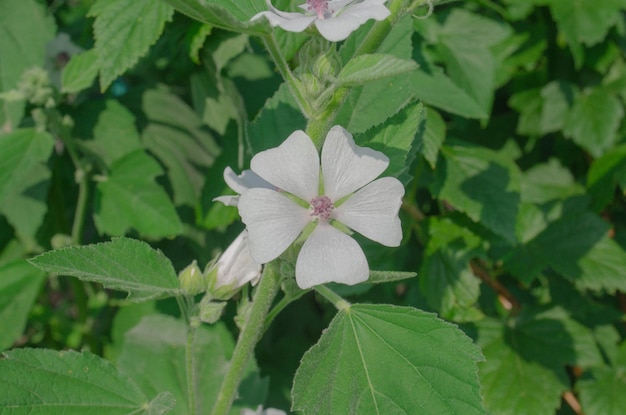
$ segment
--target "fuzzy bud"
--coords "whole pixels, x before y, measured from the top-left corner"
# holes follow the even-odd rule
[[[206,282],[204,277],[202,273],[197,264],[196,260],[195,260],[183,270],[179,274],[179,283],[182,290],[188,295],[195,295],[204,292],[206,289]]]

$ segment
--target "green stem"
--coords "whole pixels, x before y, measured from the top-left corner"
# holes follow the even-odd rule
[[[300,109],[306,118],[310,118],[313,114],[313,110],[304,93],[301,88],[301,84],[290,69],[272,33],[271,34],[263,38],[266,48],[276,65],[283,78],[286,82]]]
[[[223,381],[211,413],[213,415],[227,415],[233,402],[246,366],[253,353],[256,345],[263,333],[265,319],[272,303],[280,287],[280,274],[273,263],[269,263],[265,267],[262,277],[254,295],[248,317],[241,331],[230,362],[230,367]]]
[[[286,296],[281,299],[272,309],[267,315],[265,319],[264,326],[264,333],[268,329],[271,324],[276,316],[285,308],[294,301],[300,298],[310,290],[300,290],[297,294],[290,296]]]
[[[340,311],[344,310],[348,310],[352,305],[347,301],[335,293],[330,289],[324,285],[320,285],[315,287],[316,291],[330,302]]]
[[[79,189],[77,204],[72,227],[71,240],[74,245],[80,245],[82,242],[82,237],[87,209],[87,205],[89,194],[89,187],[88,174],[81,168],[76,172]]]
[[[186,347],[186,373],[187,387],[188,403],[190,410],[190,414],[195,415],[197,414],[196,409],[196,382],[193,346],[196,328],[188,323]]]

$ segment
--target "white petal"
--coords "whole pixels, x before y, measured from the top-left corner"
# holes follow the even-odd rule
[[[296,281],[299,287],[303,289],[329,282],[337,282],[352,285],[365,281],[369,276],[369,270],[366,258],[362,250],[356,241],[349,236],[341,232],[325,222],[320,222],[305,242],[299,254],[296,265]]]
[[[279,188],[295,195],[308,202],[314,197],[318,195],[319,177],[319,157],[315,146],[309,137],[303,131],[299,130],[292,133],[280,146],[256,154],[251,161],[251,169],[264,179]]]
[[[358,191],[333,211],[333,217],[342,223],[372,240],[387,246],[399,246],[402,238],[402,231],[398,213],[404,193],[404,188],[400,181],[392,177],[384,177],[373,182]]]
[[[249,242],[251,257],[257,262],[263,264],[271,261],[279,256],[291,245],[311,219],[308,210],[300,206],[282,194],[272,190],[260,188],[255,188],[247,191],[239,197],[238,207],[242,220],[246,225],[249,235]]]
[[[383,5],[384,1],[378,0],[365,1],[343,7],[345,2],[336,1],[327,3],[329,7],[333,12],[333,16],[326,19],[315,20],[315,24],[320,34],[328,40],[335,42],[344,40],[354,31],[370,19],[383,20],[390,15],[389,10]]]
[[[217,201],[222,203],[227,206],[233,206],[237,207],[238,203],[239,196],[231,195],[226,195],[224,196],[215,197],[212,201]]]
[[[255,262],[250,253],[248,239],[248,233],[245,229],[229,246],[220,257],[217,263],[217,279],[216,288],[228,285],[233,285],[236,289],[249,282],[255,285],[261,274],[261,264]]]
[[[258,187],[273,189],[275,187],[250,170],[245,170],[238,176],[230,167],[226,167],[223,175],[224,179],[228,186],[238,194],[242,194],[246,190],[251,188]]]
[[[274,11],[266,11],[258,13],[251,18],[251,21],[255,21],[263,17],[267,19],[271,26],[275,27],[278,26],[287,31],[294,32],[301,32],[307,28],[316,18],[316,16],[307,16],[300,13],[284,12],[274,9]]]
[[[354,141],[351,134],[341,126],[333,126],[329,132],[324,143],[322,151],[322,171],[324,179],[324,194],[332,200],[336,201],[360,188],[378,177],[387,167],[390,160],[382,153],[369,148],[357,146]]]

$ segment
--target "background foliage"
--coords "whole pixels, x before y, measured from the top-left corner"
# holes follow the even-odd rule
[[[405,235],[401,248],[390,249],[363,242],[372,270],[416,271],[419,277],[390,283],[332,288],[352,301],[416,307],[458,325],[482,349],[463,349],[478,366],[484,406],[492,414],[559,414],[616,415],[626,413],[626,350],[624,316],[626,309],[626,148],[624,114],[626,91],[626,0],[469,0],[438,5],[427,19],[425,6],[395,24],[376,54],[350,60],[366,32],[357,31],[337,49],[343,66],[335,81],[351,90],[335,121],[353,133],[357,142],[385,152],[393,160],[387,174],[399,177],[407,189],[401,215]],[[246,22],[265,7],[262,1],[135,0],[64,1],[0,0],[0,183],[0,349],[9,350],[0,362],[0,382],[15,385],[0,391],[0,401],[7,404],[21,400],[16,391],[28,387],[28,369],[47,367],[52,384],[56,373],[76,370],[74,393],[91,398],[82,404],[105,405],[114,413],[165,413],[180,401],[175,414],[187,411],[184,387],[158,375],[183,364],[181,323],[173,299],[154,300],[178,293],[176,273],[195,259],[204,267],[242,228],[235,211],[211,201],[227,191],[221,175],[225,166],[243,168],[253,153],[275,146],[307,124],[256,34],[268,33],[268,26]],[[380,324],[366,304],[336,316],[332,306],[309,292],[277,317],[257,349],[257,362],[249,366],[238,405],[252,407],[259,403],[288,410],[293,399],[294,410],[313,406],[311,391],[327,394],[333,383],[306,376],[323,347],[325,365],[337,366],[341,353],[354,353],[352,343],[335,344],[328,336],[349,324]],[[196,353],[217,358],[203,360],[197,376],[222,371],[233,349],[235,303],[229,302],[225,322],[201,329]],[[275,31],[280,48],[295,68],[305,36]],[[108,257],[92,262],[101,253],[139,258],[135,268],[108,270]],[[57,274],[48,276],[25,260],[52,249],[97,242],[103,244],[68,248],[60,265],[50,252],[31,261]],[[429,357],[430,345],[422,342],[420,324],[402,340],[421,347],[406,352]],[[390,306],[382,309],[391,321],[424,313]],[[94,272],[81,280],[66,277],[82,261],[90,262]],[[384,356],[390,353],[373,335],[353,339],[368,342]],[[215,377],[205,376],[202,390],[218,392]],[[153,356],[154,366],[140,367],[138,357]],[[102,388],[118,391],[115,397],[97,395]],[[46,68],[50,81],[35,71],[34,67]],[[129,298],[104,286],[131,292]],[[390,385],[374,383],[381,394]],[[285,11],[290,1],[276,2]]]

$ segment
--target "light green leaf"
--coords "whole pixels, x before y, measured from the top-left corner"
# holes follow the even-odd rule
[[[167,392],[158,393],[152,400],[143,394],[132,380],[123,375],[109,362],[88,352],[80,353],[72,351],[57,351],[41,349],[17,349],[6,353],[0,361],[0,381],[4,386],[0,390],[0,403],[4,413],[13,415],[100,415],[105,413],[109,415],[160,415],[168,412],[176,405],[172,395]]]
[[[416,70],[418,67],[414,61],[405,59],[400,59],[392,55],[378,53],[376,54],[369,54],[361,55],[349,61],[342,69],[337,78],[338,84],[342,86],[351,86],[362,85],[372,81],[388,77],[402,74]]]
[[[268,10],[263,0],[164,0],[178,11],[188,16],[201,22],[215,26],[223,29],[254,34],[262,34],[269,32],[269,25],[258,23],[250,24],[250,19],[259,12]]]
[[[539,136],[543,134],[542,125],[543,101],[540,89],[537,88],[533,89],[525,89],[515,93],[509,98],[508,105],[520,113],[516,129],[517,134],[532,136]]]
[[[523,202],[539,204],[558,199],[564,199],[584,193],[584,188],[575,181],[573,176],[569,169],[563,167],[557,159],[552,158],[546,163],[536,164],[523,174],[521,186],[521,198]]]
[[[39,132],[33,129],[21,129],[9,134],[0,135],[0,206],[2,206],[6,197],[24,189],[18,189],[30,180],[28,176],[33,173],[33,169],[37,168],[48,159],[52,150],[54,143],[52,136],[45,132]]]
[[[303,415],[351,413],[387,415],[392,414],[484,414],[477,376],[476,362],[482,360],[481,351],[455,326],[438,319],[432,314],[408,307],[356,304],[338,313],[320,339],[304,356],[295,377],[292,392],[294,411],[302,411]]]
[[[97,189],[99,198],[96,207],[95,222],[99,232],[117,236],[124,235],[130,228],[134,228],[143,235],[155,237],[165,237],[179,234],[182,230],[182,224],[172,203],[165,190],[154,181],[155,177],[163,173],[158,163],[144,152],[140,150],[129,154],[112,164],[110,175],[102,182],[98,183]]]
[[[94,281],[100,283],[109,288],[129,292],[128,299],[135,302],[141,302],[156,298],[160,298],[178,295],[179,291],[178,279],[171,263],[160,251],[156,251],[144,242],[127,238],[114,238],[111,242],[82,246],[64,248],[47,252],[29,260],[31,264],[45,271],[63,275],[70,275],[86,281]]]
[[[170,391],[177,402],[176,413],[183,414],[190,413],[187,396],[186,357],[187,325],[182,321],[163,315],[150,315],[143,318],[140,323],[126,333],[118,363],[122,371],[134,379],[145,394],[152,396],[162,391]],[[232,336],[223,323],[211,326],[203,325],[196,330],[193,352],[197,413],[204,414],[209,412],[217,396],[223,377],[229,366],[229,360],[234,348]],[[240,399],[235,402],[235,407],[245,402],[245,407],[255,407],[263,402],[249,399],[255,394],[250,386],[254,385],[263,389],[260,396],[264,397],[267,385],[260,381],[258,370],[252,362],[246,370],[240,392]],[[241,411],[232,411],[237,414]]]
[[[571,110],[566,118],[563,133],[596,157],[600,156],[615,143],[617,136],[617,130],[624,115],[624,110],[620,101],[613,93],[602,88],[595,88],[578,95]]]
[[[541,89],[541,96],[543,100],[543,104],[541,110],[541,116],[540,127],[542,134],[546,134],[558,131],[562,129],[566,121],[567,115],[573,103],[575,95],[578,91],[576,86],[564,81],[554,81],[549,83]]]
[[[98,74],[99,67],[98,64],[98,56],[95,49],[92,49],[73,56],[63,69],[62,76],[62,92],[67,93],[76,93],[88,88],[92,85]]]
[[[420,147],[420,151],[433,169],[436,167],[439,151],[445,139],[446,133],[446,126],[445,122],[439,113],[435,110],[427,106],[426,124],[423,138],[423,142]]]
[[[393,282],[413,278],[418,274],[414,272],[387,271],[372,271],[371,269],[367,283],[382,283]]]
[[[4,350],[12,346],[22,333],[25,327],[30,310],[40,290],[45,277],[44,273],[34,268],[22,259],[0,266],[0,350]]]
[[[626,353],[626,342],[623,342],[619,348],[617,359],[613,361],[613,367],[603,366],[595,367],[588,373],[583,375],[582,379],[575,385],[580,393],[581,403],[586,415],[620,415],[626,412],[626,394],[622,391],[626,390]]]
[[[468,215],[472,220],[481,224],[511,242],[515,240],[515,227],[520,198],[519,192],[521,175],[516,165],[510,160],[488,149],[466,145],[442,146],[441,153],[443,157],[435,171],[435,179],[432,185],[432,189],[434,194],[450,203],[456,208]]]
[[[93,140],[80,142],[83,146],[89,149],[102,159],[106,165],[110,167],[114,162],[133,152],[143,149],[135,123],[135,118],[132,113],[116,100],[106,100],[104,110],[99,113],[96,124],[93,128]]]
[[[47,12],[45,5],[35,0],[0,0],[0,54],[0,92],[4,92],[15,88],[22,74],[26,70],[36,66],[43,67],[44,63],[46,44],[54,38],[56,29],[53,16]],[[22,116],[23,108],[23,103],[9,103],[0,99],[0,130],[3,126],[5,131],[10,131],[17,126]]]
[[[147,53],[150,47],[158,38],[162,32],[166,22],[171,21],[174,9],[163,1],[143,0],[135,0],[131,2],[124,0],[99,0],[90,9],[89,16],[96,17],[94,25],[95,47],[100,75],[100,87],[103,92],[120,75],[130,68],[142,57]]]
[[[415,102],[408,105],[398,113],[389,119],[386,123],[371,129],[356,138],[359,144],[381,151],[390,159],[390,163],[384,174],[396,177],[405,184],[409,183],[413,176],[409,171],[411,164],[415,158],[419,146],[422,142],[422,138],[424,131],[426,114],[422,103]]]

